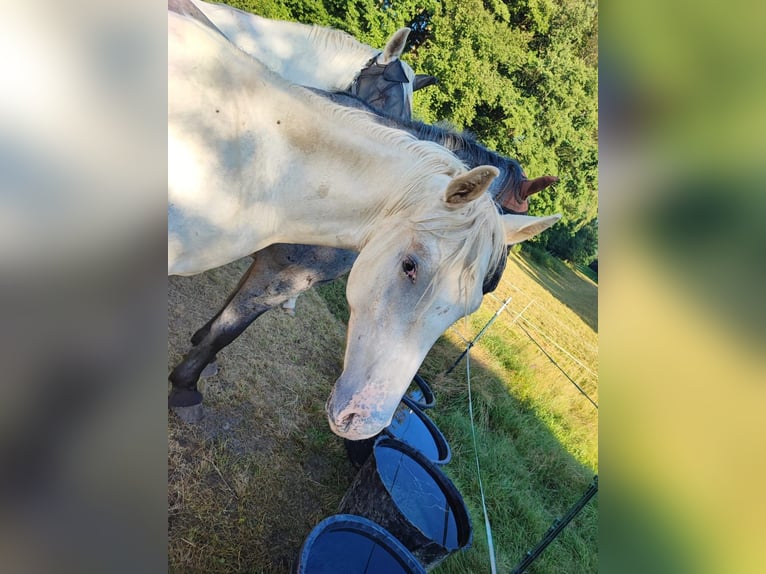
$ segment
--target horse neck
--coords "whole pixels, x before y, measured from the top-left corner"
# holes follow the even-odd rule
[[[386,125],[406,130],[419,139],[434,142],[450,150],[470,168],[477,167],[481,165],[491,165],[500,169],[500,174],[492,183],[489,189],[490,196],[497,201],[500,195],[509,191],[518,195],[522,178],[522,172],[520,164],[515,160],[498,154],[477,143],[472,137],[443,128],[416,121],[403,121],[392,118],[381,116]]]
[[[290,144],[302,152],[301,164],[294,167],[293,177],[301,182],[283,191],[290,195],[290,221],[285,222],[285,231],[290,234],[289,242],[312,243],[337,247],[358,248],[367,241],[371,229],[379,227],[382,218],[409,217],[422,210],[429,210],[432,199],[436,203],[436,189],[443,190],[454,175],[462,169],[462,164],[441,146],[409,136],[402,130],[393,130],[380,124],[367,113],[335,104],[302,88],[294,87],[291,92],[296,98],[289,105],[291,116],[289,123],[283,124],[282,133]],[[310,229],[302,221],[317,221],[318,225]],[[348,230],[339,237],[337,229]],[[322,217],[316,217],[319,209]]]
[[[320,148],[334,151],[330,155],[320,151],[305,158],[304,166],[321,166],[321,169],[295,167],[302,172],[294,174],[301,184],[289,186],[277,201],[282,202],[288,193],[290,207],[289,218],[281,222],[279,232],[281,242],[312,244],[359,250],[368,240],[372,231],[380,226],[383,221],[391,222],[414,212],[412,208],[399,208],[409,192],[415,193],[429,182],[429,176],[422,173],[417,184],[410,180],[415,162],[406,154],[365,141],[357,135],[353,138],[325,136]],[[444,182],[438,181],[446,186],[446,175]]]
[[[348,89],[356,75],[370,58],[377,53],[374,49],[357,41],[347,34],[329,28],[266,18],[219,4],[212,4],[197,0],[192,0],[238,48],[261,61],[268,67],[293,83],[328,90],[339,91]],[[285,55],[285,48],[289,48],[289,55]]]

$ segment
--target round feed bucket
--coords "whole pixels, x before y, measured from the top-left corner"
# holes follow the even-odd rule
[[[470,546],[472,539],[472,526],[466,506],[458,490],[443,472],[420,452],[405,443],[389,437],[380,437],[374,445],[373,453],[360,470],[340,503],[339,512],[364,516],[384,527],[405,545],[426,569],[432,568],[453,552]]]
[[[293,569],[293,574],[424,574],[425,570],[410,552],[389,532],[377,524],[363,517],[346,514],[340,514],[327,517],[313,529],[305,540],[301,548],[298,559]]]
[[[373,438],[358,441],[344,440],[349,459],[358,468],[365,462],[372,452],[374,443],[380,435],[398,439],[417,449],[435,464],[447,464],[451,459],[451,450],[447,441],[443,434],[431,418],[426,415],[410,397],[404,396],[392,419],[390,425]]]
[[[415,402],[419,408],[424,409],[434,408],[435,403],[435,397],[431,388],[427,381],[417,374],[416,374],[412,382],[405,395]]]

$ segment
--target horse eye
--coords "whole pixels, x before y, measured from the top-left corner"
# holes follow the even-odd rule
[[[402,263],[402,269],[405,275],[414,283],[416,278],[417,270],[417,266],[415,262],[411,257],[406,257]]]

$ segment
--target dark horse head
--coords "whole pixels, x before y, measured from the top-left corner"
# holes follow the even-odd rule
[[[349,92],[380,112],[394,118],[409,120],[412,116],[412,93],[420,89],[439,82],[436,78],[429,75],[415,74],[411,68],[400,60],[410,29],[402,28],[393,35],[382,52],[371,58],[356,77],[350,87]]]

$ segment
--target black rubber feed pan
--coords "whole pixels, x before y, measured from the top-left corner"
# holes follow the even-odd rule
[[[349,459],[358,468],[365,462],[372,452],[373,446],[379,436],[385,436],[398,439],[414,447],[436,464],[447,464],[451,459],[451,450],[445,437],[436,424],[409,397],[405,396],[396,411],[390,425],[373,438],[358,441],[344,440]]]
[[[435,397],[430,386],[427,381],[417,374],[416,374],[408,390],[405,395],[415,402],[419,408],[424,409],[434,408],[435,403]]]
[[[360,470],[340,503],[339,512],[359,515],[370,519],[389,531],[401,541],[427,570],[437,565],[451,553],[470,546],[472,539],[472,526],[466,506],[458,490],[440,469],[414,448],[398,440],[381,436],[374,445],[373,453]]]
[[[405,547],[389,532],[379,525],[363,517],[346,514],[338,514],[326,518],[313,529],[303,543],[298,559],[293,569],[293,574],[425,574],[425,569]]]

